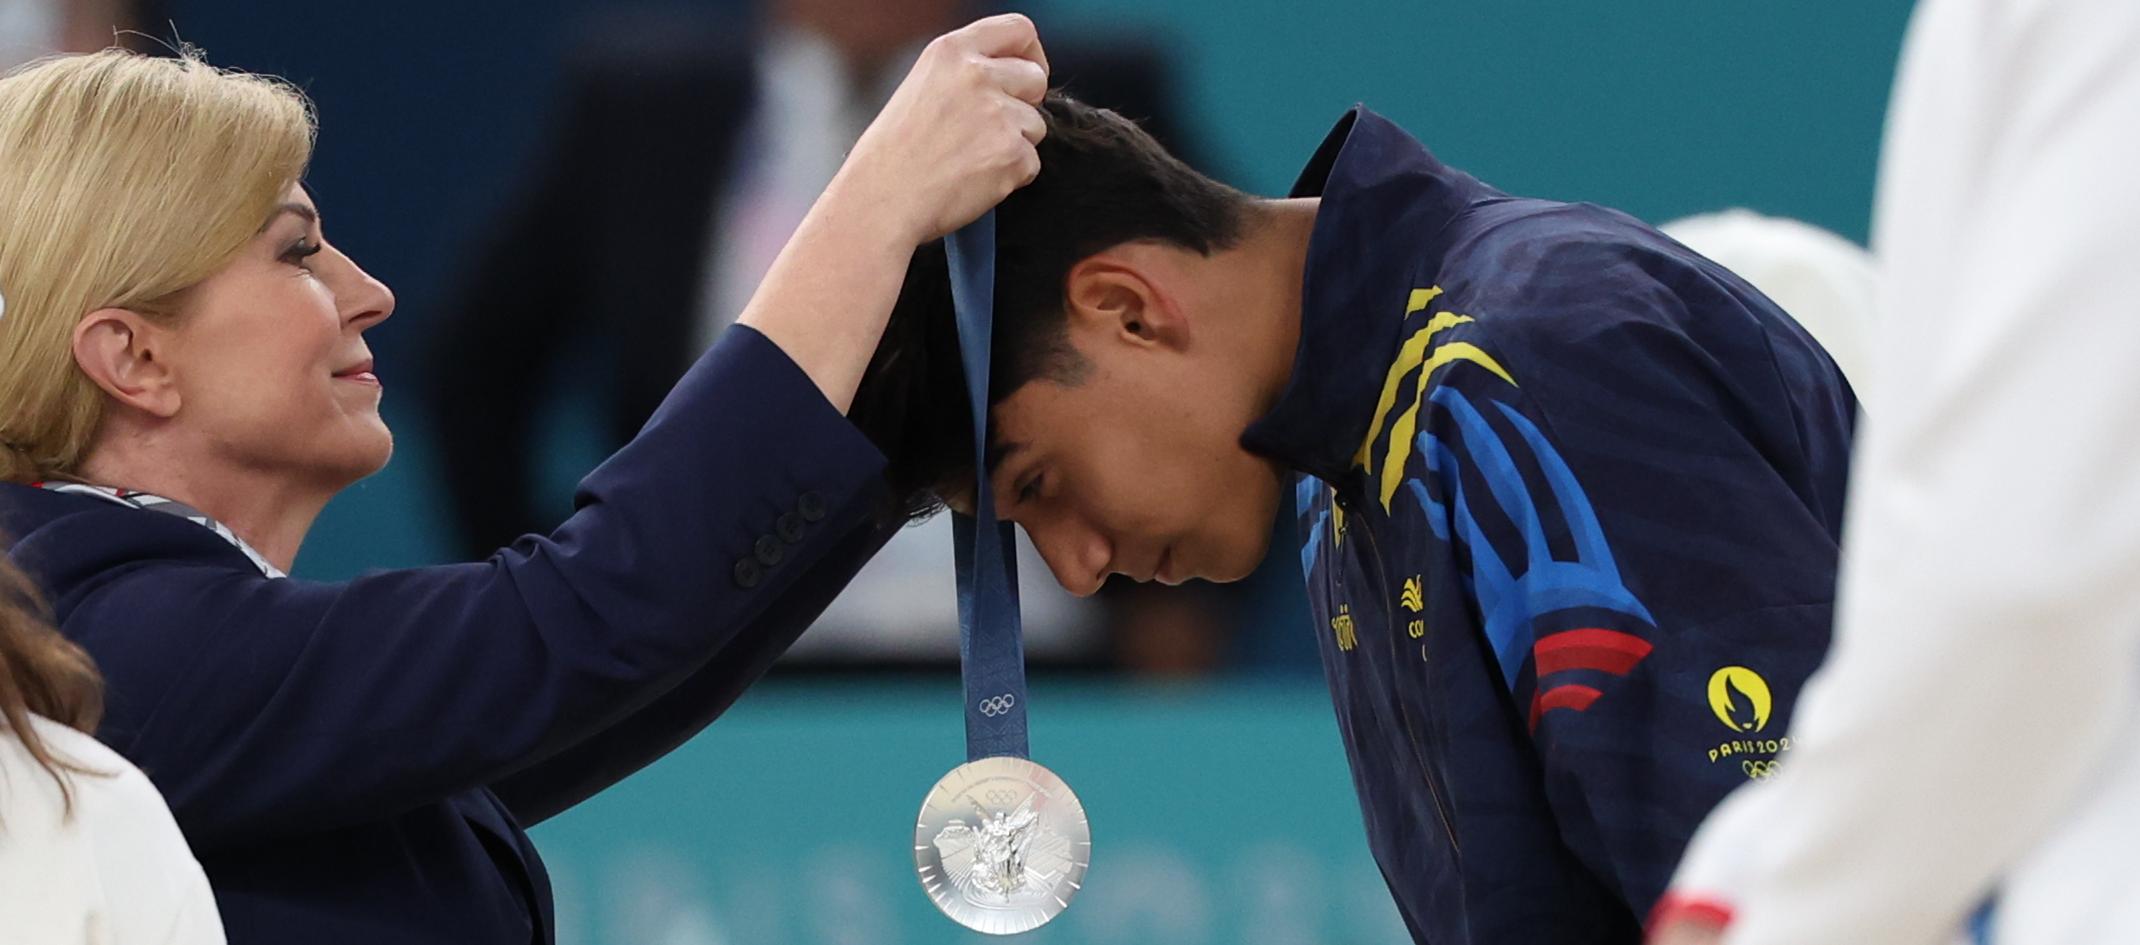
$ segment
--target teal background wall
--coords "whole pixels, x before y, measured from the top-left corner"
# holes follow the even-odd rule
[[[911,850],[915,815],[929,786],[964,757],[956,681],[941,684],[761,686],[708,732],[644,773],[532,832],[558,887],[561,942],[593,945],[984,943],[942,917],[915,880]],[[1341,945],[1409,941],[1369,856],[1327,696],[1317,684],[1140,689],[1073,684],[1042,677],[1032,686],[1034,756],[1077,790],[1093,827],[1094,848],[1084,891],[1055,922],[1018,940],[1039,945]]]
[[[1795,3],[1665,0],[1583,3],[1530,0],[1331,0],[1081,0],[1050,5],[1073,23],[1147,23],[1181,43],[1189,100],[1200,103],[1217,150],[1236,164],[1238,183],[1266,193],[1281,192],[1343,108],[1361,101],[1408,128],[1445,159],[1512,193],[1607,204],[1653,221],[1734,205],[1805,219],[1862,241],[1866,231],[1879,133],[1908,4],[1899,0]]]

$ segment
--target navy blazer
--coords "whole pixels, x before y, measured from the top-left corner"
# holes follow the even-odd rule
[[[883,458],[776,346],[749,328],[734,328],[690,370],[640,434],[580,484],[576,513],[549,537],[528,536],[484,562],[368,573],[344,584],[267,578],[217,534],[179,517],[13,484],[0,484],[0,527],[17,538],[11,554],[47,592],[62,632],[89,650],[108,679],[108,710],[97,736],[142,768],[163,792],[213,884],[231,943],[525,943],[554,941],[549,880],[523,828],[563,811],[665,754],[713,720],[786,648],[890,534],[872,521]]]

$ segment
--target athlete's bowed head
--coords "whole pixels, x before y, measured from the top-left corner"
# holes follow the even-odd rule
[[[1257,200],[1183,165],[1127,118],[1057,95],[1043,106],[1050,130],[1040,146],[1042,171],[1033,184],[1012,194],[999,210],[994,355],[991,371],[991,479],[1000,516],[1024,527],[1063,587],[1088,595],[1116,572],[1138,581],[1239,580],[1257,566],[1267,549],[1282,482],[1279,465],[1242,447],[1239,434],[1274,404],[1290,376],[1298,332],[1302,269],[1315,201]],[[928,246],[917,260],[852,416],[893,459],[887,474],[911,518],[966,504],[971,493],[970,434],[958,372],[941,370],[959,358],[940,246]]]

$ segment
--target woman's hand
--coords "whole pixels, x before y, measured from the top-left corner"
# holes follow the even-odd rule
[[[1048,65],[1033,23],[1021,14],[1006,14],[983,19],[931,41],[886,106],[861,137],[828,192],[890,215],[912,246],[940,237],[980,216],[1015,189],[1033,180],[1040,168],[1036,146],[1045,134],[1045,124],[1037,108],[1048,88]]]
[[[780,254],[738,322],[765,335],[803,370],[835,408],[845,413],[880,338],[916,247],[974,220],[1039,173],[1036,145],[1046,128],[1036,105],[1047,92],[1047,66],[1033,23],[1021,15],[1009,14],[983,19],[932,42]]]

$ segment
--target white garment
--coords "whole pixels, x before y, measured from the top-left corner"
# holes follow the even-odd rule
[[[1741,207],[1674,220],[1659,227],[1664,233],[1743,278],[1797,321],[1829,353],[1862,402],[1870,377],[1870,350],[1878,284],[1873,258],[1864,248],[1830,231],[1793,219],[1767,216]]]
[[[1730,904],[1732,945],[1835,943],[1924,945],[1965,935],[1970,915],[1993,894],[1989,940],[2030,944],[2140,942],[2140,900],[2129,864],[2140,843],[2140,420],[2140,50],[2140,4],[2130,0],[1925,0],[1914,16],[1890,117],[1874,237],[1885,281],[1875,340],[1877,412],[1862,425],[1847,523],[1836,648],[1801,700],[1781,776],[1732,795],[1697,835],[1675,881],[1675,894]]]
[[[756,75],[759,96],[740,139],[734,172],[721,188],[698,323],[700,346],[708,346],[743,310],[774,260],[845,159],[846,154],[896,88],[923,47],[916,44],[858,90],[834,44],[805,30],[787,28],[770,30],[760,50]],[[800,659],[956,659],[959,645],[950,518],[939,518],[899,532],[853,580],[789,652]],[[1027,653],[1044,659],[1090,654],[1099,644],[1093,606],[1070,597],[1054,580],[1022,531],[1018,533],[1021,605]]]
[[[59,785],[6,726],[0,724],[0,940],[12,945],[220,945],[226,940],[210,887],[158,791],[140,771],[92,737],[33,715],[32,725],[51,752],[101,774],[66,774],[73,796],[72,815],[65,814]]]

